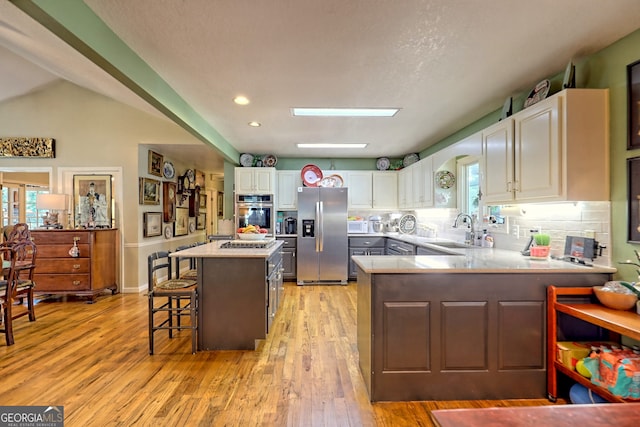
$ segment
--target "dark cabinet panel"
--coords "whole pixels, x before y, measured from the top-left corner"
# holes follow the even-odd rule
[[[441,339],[443,344],[440,350],[442,355],[442,370],[488,370],[488,312],[489,308],[487,301],[462,301],[460,302],[442,302],[441,307],[441,327],[442,335]]]
[[[429,347],[430,339],[430,306],[428,302],[390,302],[384,304],[384,326],[385,334],[383,338],[384,364],[383,371],[428,371],[430,367]]]
[[[545,346],[544,339],[545,314],[543,301],[526,301],[520,302],[498,301],[498,369],[503,370],[532,369],[544,369],[544,350]]]

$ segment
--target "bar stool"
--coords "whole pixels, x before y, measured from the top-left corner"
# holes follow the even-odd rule
[[[151,253],[148,257],[148,293],[149,315],[149,354],[154,355],[154,332],[161,330],[168,330],[169,338],[173,337],[173,330],[191,330],[192,351],[194,355],[197,350],[197,317],[198,305],[196,280],[174,278],[172,274],[172,265],[168,250]],[[188,316],[191,321],[186,325],[179,320],[184,316]],[[166,312],[166,317],[161,317],[157,321],[156,316]],[[160,301],[159,305],[156,300]]]

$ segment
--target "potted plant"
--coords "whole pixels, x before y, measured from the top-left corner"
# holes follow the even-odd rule
[[[551,239],[550,235],[546,234],[538,233],[533,236],[535,245],[530,248],[530,256],[533,258],[545,259],[549,256],[550,248],[550,243]]]

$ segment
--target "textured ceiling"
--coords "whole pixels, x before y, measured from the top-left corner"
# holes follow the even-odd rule
[[[239,152],[270,153],[282,157],[401,157],[407,153],[420,151],[501,106],[507,96],[529,90],[539,81],[562,71],[571,58],[576,62],[639,28],[640,2],[636,0],[614,0],[603,5],[601,0],[540,0],[521,2],[510,0],[404,0],[400,1],[382,0],[216,0],[84,0],[89,7]],[[143,102],[128,92],[110,93],[118,85],[103,73],[92,73],[93,81],[85,81],[70,69],[83,60],[76,54],[64,53],[64,59],[47,56],[30,46],[20,46],[17,29],[32,28],[33,24],[15,28],[15,21],[3,20],[5,5],[0,8],[0,58],[4,58],[1,44],[58,76],[136,106]],[[292,118],[289,108],[294,107],[401,107],[395,118]],[[366,149],[334,153],[298,150],[296,142],[368,142]],[[242,108],[231,102],[236,94],[244,94],[253,101]],[[5,97],[5,85],[12,77],[0,73],[0,101]],[[47,77],[46,73],[34,72],[33,81],[40,85]],[[45,44],[46,31],[40,27],[36,38]],[[246,126],[252,120],[262,122],[260,129]],[[15,96],[18,85],[14,85],[8,96]]]

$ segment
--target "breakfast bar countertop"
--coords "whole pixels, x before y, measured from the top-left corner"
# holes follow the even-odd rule
[[[598,265],[588,266],[550,258],[545,260],[532,259],[524,256],[518,252],[491,248],[475,248],[471,249],[447,249],[452,255],[381,256],[352,256],[353,261],[366,273],[374,274],[457,273],[528,273],[536,272],[541,274],[550,273],[616,273],[616,269],[611,267]]]
[[[267,258],[277,251],[285,243],[276,239],[274,244],[267,248],[223,248],[220,246],[231,240],[219,240],[185,249],[178,252],[173,252],[171,256],[203,258]],[[246,243],[247,241],[242,241]]]

